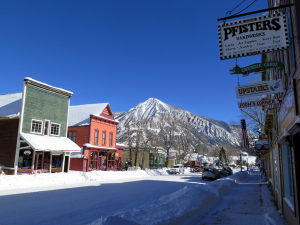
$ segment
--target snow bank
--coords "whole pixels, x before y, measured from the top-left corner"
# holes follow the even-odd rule
[[[150,225],[155,224],[179,224],[182,220],[187,224],[193,224],[193,218],[198,218],[210,208],[217,201],[219,196],[223,194],[228,190],[239,180],[245,177],[249,173],[245,172],[240,172],[233,175],[208,183],[195,186],[187,186],[176,192],[165,196],[154,202],[135,208],[131,211],[120,212],[105,218],[102,218],[90,224],[95,225],[106,225],[129,224],[146,224]]]
[[[72,184],[84,183],[92,181],[97,182],[128,179],[133,178],[145,177],[163,175],[169,175],[166,170],[158,169],[160,170],[150,170],[128,171],[94,171],[86,173],[82,172],[75,171],[71,171],[68,173],[56,173],[48,174],[50,173],[27,175],[28,174],[20,175],[11,175],[0,176],[0,190],[7,190],[27,188],[40,187],[61,185]]]

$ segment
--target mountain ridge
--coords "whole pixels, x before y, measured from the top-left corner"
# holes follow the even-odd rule
[[[155,127],[154,123],[157,122],[164,125],[164,126],[168,126],[170,120],[175,118],[186,124],[187,124],[193,127],[193,133],[198,137],[199,141],[209,145],[220,145],[225,144],[233,146],[239,145],[240,136],[239,135],[239,127],[229,125],[226,122],[217,120],[203,116],[199,116],[187,110],[174,106],[165,103],[155,98],[150,98],[143,102],[142,102],[130,109],[126,112],[114,112],[114,117],[120,122],[118,128],[118,133],[121,135],[124,130],[124,125],[129,121],[135,119],[146,119],[149,123],[149,127]]]

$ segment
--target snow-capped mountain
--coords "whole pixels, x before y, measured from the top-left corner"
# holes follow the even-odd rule
[[[196,115],[186,110],[164,103],[157,99],[153,98],[150,98],[144,102],[143,102],[132,108],[126,112],[114,112],[115,119],[120,121],[118,128],[118,133],[122,133],[124,129],[124,124],[131,120],[136,119],[145,119],[149,121],[148,126],[152,128],[159,128],[154,125],[159,124],[167,125],[171,118],[175,118],[182,123],[189,124],[193,129],[193,134],[196,135],[200,142],[210,145],[219,145],[223,144],[232,145],[238,145],[240,140],[239,136],[240,128],[239,126],[231,126],[225,122],[219,121],[209,118],[201,116]]]

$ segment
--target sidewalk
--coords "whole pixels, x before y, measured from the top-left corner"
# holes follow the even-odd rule
[[[203,216],[196,224],[207,225],[215,224],[246,225],[260,224],[263,225],[277,225],[286,224],[285,220],[280,214],[276,207],[276,204],[269,188],[265,182],[261,182],[260,177],[260,173],[256,171],[253,171],[239,182],[223,196],[217,205]]]

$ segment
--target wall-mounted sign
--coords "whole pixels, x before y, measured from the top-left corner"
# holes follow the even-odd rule
[[[52,151],[52,155],[60,155],[64,153],[60,151]]]
[[[281,80],[271,80],[273,81],[268,81],[256,83],[246,84],[248,85],[235,86],[236,94],[236,98],[246,98],[255,96],[259,96],[269,94],[281,92],[283,92],[283,89]]]
[[[260,54],[263,52],[269,52],[277,50],[287,49],[289,45],[288,42],[288,37],[286,23],[286,18],[285,14],[280,13],[269,16],[260,16],[247,19],[233,21],[225,24],[223,23],[218,26],[219,37],[220,57],[221,60],[227,59],[247,56],[256,54]]]
[[[267,161],[268,159],[268,157],[266,156],[264,156],[259,159],[262,161]]]
[[[284,65],[282,62],[274,61],[273,62],[269,62],[259,63],[253,64],[246,67],[240,68],[238,66],[230,70],[230,74],[243,74],[243,76],[246,76],[250,74],[248,73],[257,72],[262,72],[266,69],[268,69],[278,67],[278,70],[280,70],[284,69]]]
[[[255,141],[255,147],[257,152],[264,151],[268,151],[270,147],[270,145],[268,140],[257,140],[259,141]],[[262,152],[260,153],[264,153],[266,152]]]
[[[241,108],[251,107],[267,105],[282,104],[282,99],[271,99],[269,100],[264,100],[254,101],[240,102],[238,103],[238,107]]]
[[[290,90],[290,91],[286,96],[283,101],[283,103],[279,111],[278,118],[278,122],[280,130],[280,134],[284,133],[284,129],[287,129],[294,123],[296,114],[295,113],[295,103],[294,94],[293,90]]]

